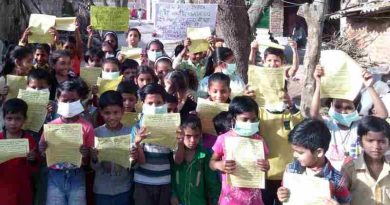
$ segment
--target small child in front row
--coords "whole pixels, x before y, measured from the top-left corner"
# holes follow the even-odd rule
[[[343,175],[332,166],[325,156],[325,154],[329,146],[331,135],[329,130],[326,125],[322,121],[310,119],[306,119],[294,127],[294,129],[288,134],[288,139],[292,147],[295,160],[289,164],[288,164],[285,172],[289,173],[300,174],[319,177],[328,180],[330,183],[330,193],[332,194],[331,198],[325,200],[324,205],[335,205],[342,204],[346,205],[350,203],[351,199],[350,193],[345,185],[345,179]],[[282,202],[288,202],[290,191],[284,187],[279,187],[277,193],[278,199]]]
[[[249,188],[239,188],[228,185],[227,178],[227,174],[233,173],[236,167],[234,160],[227,160],[225,150],[225,139],[231,137],[241,137],[264,141],[264,147],[265,159],[260,159],[256,162],[259,168],[259,171],[267,172],[270,168],[267,158],[269,151],[267,146],[262,137],[258,133],[259,129],[258,106],[256,102],[249,97],[244,96],[234,97],[229,107],[229,112],[232,117],[233,128],[228,132],[222,135],[218,136],[217,140],[212,148],[214,152],[210,161],[210,169],[222,172],[222,187],[219,202],[220,205],[263,205],[261,189]]]
[[[129,205],[130,201],[131,178],[130,174],[130,170],[112,162],[103,161],[99,161],[99,154],[95,148],[91,153],[92,167],[95,171],[94,185],[95,203],[97,205]],[[101,138],[114,137],[119,136],[130,135],[130,127],[125,126],[120,122],[124,112],[122,95],[116,91],[106,91],[100,96],[99,103],[99,111],[105,122],[105,124],[95,129],[95,133],[96,137]]]
[[[385,159],[385,153],[389,150],[390,136],[390,125],[383,119],[373,116],[368,116],[361,119],[357,130],[360,144],[363,148],[363,153],[355,160],[343,166],[342,170],[346,177],[348,186],[352,196],[351,205],[386,205],[390,204],[390,162]]]
[[[208,165],[211,157],[211,152],[203,148],[200,144],[202,137],[202,129],[201,120],[195,115],[190,115],[181,123],[181,132],[179,137],[178,150],[175,154],[175,164],[173,168],[171,205],[187,204],[206,205],[214,205],[218,204],[218,199],[220,192],[221,185],[216,173],[217,172],[212,171]]]
[[[0,140],[9,139],[16,139],[27,138],[29,145],[29,153],[26,153],[26,157],[19,157],[0,163],[0,204],[9,205],[32,205],[33,201],[33,185],[31,179],[32,174],[38,171],[38,152],[37,145],[32,137],[22,129],[27,117],[27,112],[28,106],[23,100],[14,98],[5,102],[3,106],[4,128],[0,134]]]
[[[49,166],[47,193],[47,204],[59,204],[70,205],[75,204],[82,205],[86,205],[86,196],[85,171],[81,168],[73,164],[66,162],[60,162]],[[57,113],[61,116],[48,124],[65,124],[76,123],[82,125],[83,144],[80,147],[80,152],[82,156],[82,165],[86,166],[89,164],[90,152],[90,148],[94,146],[94,129],[91,123],[82,118],[81,115],[84,109],[80,101],[80,96],[84,94],[80,92],[80,84],[75,79],[61,83],[57,89],[57,94],[58,106]],[[41,153],[45,152],[48,146],[44,135],[42,135],[39,146]]]

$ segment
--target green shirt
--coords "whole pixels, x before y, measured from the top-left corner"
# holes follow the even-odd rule
[[[209,201],[213,205],[218,203],[219,193],[220,195],[221,184],[216,171],[212,171],[209,167],[209,162],[211,157],[211,153],[202,148],[199,144],[195,152],[192,162],[183,162],[182,164],[178,165],[175,164],[173,168],[172,185],[172,194],[178,198],[180,203],[184,205],[207,205]]]

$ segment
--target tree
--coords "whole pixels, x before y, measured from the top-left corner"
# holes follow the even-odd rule
[[[247,82],[247,77],[248,61],[250,49],[249,37],[250,31],[249,20],[246,9],[244,0],[218,0],[217,3],[219,4],[218,11],[217,21],[221,29],[224,40],[228,47],[232,49],[235,55],[239,75],[243,77],[244,81]]]
[[[300,8],[307,23],[308,27],[308,36],[307,40],[306,53],[304,59],[304,71],[305,75],[304,84],[301,97],[301,107],[302,113],[308,116],[309,114],[312,98],[315,88],[315,81],[313,77],[314,70],[316,66],[319,62],[321,50],[322,37],[322,33],[324,25],[325,19],[325,15],[327,11],[329,3],[329,0],[317,0],[310,3],[306,3]]]
[[[251,31],[254,32],[255,32],[256,25],[261,19],[263,15],[264,10],[272,4],[273,0],[254,0],[251,7],[249,8],[247,13],[248,13]]]

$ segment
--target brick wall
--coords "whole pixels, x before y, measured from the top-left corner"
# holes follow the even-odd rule
[[[347,18],[347,23],[346,36],[350,38],[354,38],[358,40],[358,47],[363,48],[368,53],[368,57],[373,61],[381,63],[390,63],[390,55],[388,54],[389,50],[390,42],[390,21],[387,19],[376,19],[378,20],[372,18],[368,19],[358,18]]]
[[[270,30],[276,37],[281,36],[283,36],[283,31],[284,13],[283,2],[280,0],[275,0],[272,4],[270,11]]]

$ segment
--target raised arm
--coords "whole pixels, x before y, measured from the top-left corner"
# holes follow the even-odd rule
[[[366,71],[363,71],[362,75],[365,87],[367,88],[367,92],[368,92],[372,100],[375,111],[374,116],[385,119],[388,117],[388,112],[383,102],[375,90],[373,86],[374,82],[371,74]]]
[[[256,53],[258,49],[258,44],[256,38],[253,42],[252,40],[251,47],[249,58],[249,64],[254,65],[256,65]]]
[[[314,75],[315,81],[315,85],[316,85],[311,105],[310,112],[310,116],[313,118],[320,118],[320,107],[321,103],[320,98],[321,77],[324,75],[324,71],[322,67],[319,65],[317,65],[317,66],[313,75]]]
[[[289,44],[292,49],[293,53],[293,58],[292,65],[291,69],[290,67],[287,73],[288,76],[286,77],[290,78],[294,77],[296,73],[299,68],[299,57],[298,53],[297,44],[295,41],[291,40],[289,40]]]

